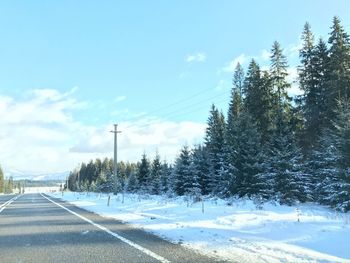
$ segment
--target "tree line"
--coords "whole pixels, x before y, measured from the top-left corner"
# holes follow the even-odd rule
[[[7,179],[5,178],[4,177],[3,171],[0,165],[0,193],[3,193],[8,194],[13,192],[14,184],[12,176]]]
[[[302,95],[291,97],[288,92],[292,85],[287,81],[288,73],[288,61],[279,42],[275,41],[272,46],[270,54],[270,68],[264,71],[253,58],[245,71],[239,62],[233,74],[231,98],[226,116],[215,105],[211,106],[203,145],[184,146],[173,164],[161,161],[158,154],[151,162],[144,153],[137,164],[118,162],[118,186],[113,179],[112,159],[90,161],[70,173],[68,186],[72,190],[88,190],[110,192],[114,189],[121,191],[161,194],[187,195],[193,197],[210,196],[227,197],[249,197],[262,202],[272,200],[289,205],[299,202],[316,202],[330,206],[342,211],[350,211],[350,39],[339,18],[334,16],[328,41],[321,38],[316,41],[309,22],[305,24],[302,34],[302,47],[299,52],[300,62],[298,69],[298,87],[303,91]]]

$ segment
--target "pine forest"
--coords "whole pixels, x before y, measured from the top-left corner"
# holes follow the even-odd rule
[[[291,98],[288,92],[292,85],[287,81],[288,73],[288,61],[279,42],[275,41],[270,50],[270,67],[265,71],[253,58],[246,69],[238,63],[232,75],[232,89],[228,112],[223,112],[214,105],[210,107],[205,137],[201,145],[184,145],[174,163],[163,162],[158,153],[152,161],[144,153],[138,163],[118,163],[118,178],[113,177],[113,160],[107,158],[103,160],[97,159],[83,164],[70,173],[68,184],[69,189],[73,191],[122,192],[190,197],[193,201],[210,196],[225,198],[251,198],[259,203],[273,201],[283,204],[292,205],[296,203],[314,202],[332,207],[343,212],[350,211],[350,38],[338,17],[334,17],[332,23],[328,39],[316,39],[309,23],[305,23],[301,37],[303,47],[299,50],[298,85],[303,94]]]

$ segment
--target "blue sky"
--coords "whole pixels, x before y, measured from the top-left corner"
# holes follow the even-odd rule
[[[36,171],[56,171],[69,170],[81,161],[96,157],[111,156],[111,148],[107,144],[110,136],[105,134],[99,140],[94,137],[106,131],[112,123],[118,122],[125,131],[124,136],[120,136],[121,144],[121,159],[134,161],[145,151],[153,155],[156,148],[164,158],[173,159],[182,143],[198,143],[203,135],[203,129],[211,103],[215,103],[226,112],[234,61],[241,61],[245,67],[253,56],[265,67],[269,65],[267,57],[273,41],[278,40],[285,49],[285,53],[290,60],[291,74],[295,76],[298,54],[299,38],[305,21],[309,21],[316,36],[328,37],[333,16],[338,14],[349,33],[350,29],[350,2],[344,1],[142,1],[1,1],[0,6],[0,104],[0,115],[11,115],[12,120],[7,123],[9,134],[3,131],[0,153],[0,164],[6,167]],[[35,136],[40,138],[38,129],[44,134],[56,133],[55,137],[63,139],[55,145],[51,140],[23,141],[29,152],[37,153],[38,157],[30,157],[31,165],[27,163],[28,156],[8,153],[3,147],[12,145],[3,138],[10,135],[14,141],[22,140],[9,131],[18,128],[24,131],[33,127]],[[49,116],[33,119],[33,115],[42,116],[36,110],[46,110]],[[52,157],[43,168],[42,161],[48,151]],[[143,137],[148,133],[159,138],[164,137],[163,141]],[[59,161],[62,155],[69,155],[69,161]],[[15,156],[24,159],[19,162],[9,161]],[[170,145],[166,140],[168,134],[176,132],[169,137]],[[27,116],[27,125],[23,120],[23,116]],[[163,134],[157,134],[156,130],[162,130]],[[69,135],[63,132],[69,129]]]

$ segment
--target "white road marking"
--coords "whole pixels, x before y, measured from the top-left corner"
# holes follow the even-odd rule
[[[141,246],[123,237],[118,234],[113,232],[107,228],[98,224],[87,218],[69,209],[45,196],[42,193],[41,196],[45,198],[49,201],[60,207],[65,210],[74,215],[89,223],[102,230],[106,232],[114,237],[131,246],[150,256],[163,263],[170,263],[170,261],[159,255],[153,252],[148,249]]]
[[[83,230],[82,235],[85,235],[89,233],[89,231],[87,230],[85,231],[84,232]]]
[[[0,205],[0,213],[9,205],[19,197],[19,195],[16,196],[4,203],[5,204]]]

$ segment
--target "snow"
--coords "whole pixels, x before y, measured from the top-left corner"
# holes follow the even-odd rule
[[[59,186],[52,186],[50,187],[45,186],[41,187],[25,187],[25,193],[42,193],[57,192],[61,189],[60,188]]]
[[[144,229],[176,243],[197,250],[201,253],[235,262],[350,262],[350,213],[345,214],[336,212],[325,207],[313,204],[304,204],[296,206],[286,206],[269,203],[263,205],[262,209],[258,209],[252,200],[231,200],[229,206],[227,200],[211,199],[204,202],[204,213],[202,213],[202,202],[190,203],[184,198],[169,198],[158,196],[126,194],[123,204],[121,195],[116,196],[111,195],[110,206],[107,206],[107,194],[65,192],[63,196],[59,193],[51,193],[52,196],[61,198],[73,204],[106,217],[114,218]]]

